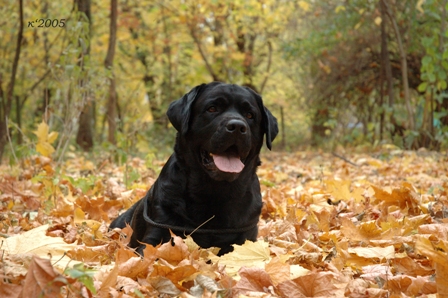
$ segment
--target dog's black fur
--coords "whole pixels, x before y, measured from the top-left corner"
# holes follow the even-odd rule
[[[157,223],[186,228],[191,230],[195,228],[212,230],[235,229],[253,226],[249,230],[241,232],[217,233],[192,233],[193,240],[201,247],[221,247],[219,255],[232,251],[232,244],[242,244],[247,240],[256,241],[258,230],[256,226],[261,212],[262,204],[259,181],[255,170],[260,164],[259,154],[265,134],[267,147],[271,150],[271,144],[278,132],[277,120],[263,104],[262,99],[257,93],[246,87],[216,82],[197,86],[178,100],[172,103],[167,112],[168,118],[177,131],[176,142],[173,153],[163,168],[159,177],[145,196],[111,223],[110,228],[123,228],[128,222],[134,230],[129,245],[136,248],[139,253],[143,253],[144,243],[154,245],[171,240],[169,230],[148,223],[143,214],[146,202],[150,219]],[[230,164],[217,166],[219,155],[225,156]],[[237,168],[243,166],[235,157],[239,158],[244,165],[243,170]],[[183,231],[174,231],[181,236],[185,236]]]

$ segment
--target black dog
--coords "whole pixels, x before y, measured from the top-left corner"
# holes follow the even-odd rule
[[[171,104],[167,112],[168,118],[178,132],[174,151],[162,170],[159,177],[145,196],[111,223],[110,228],[124,228],[127,222],[131,225],[133,232],[129,245],[142,254],[144,243],[154,245],[171,240],[169,230],[180,236],[191,235],[194,241],[203,248],[214,246],[221,248],[219,255],[232,251],[232,244],[242,244],[247,240],[255,241],[258,233],[257,225],[262,207],[259,181],[255,170],[260,164],[259,153],[263,143],[263,136],[266,135],[266,144],[269,149],[278,132],[277,120],[263,104],[261,97],[249,88],[217,82],[196,86],[190,92]]]

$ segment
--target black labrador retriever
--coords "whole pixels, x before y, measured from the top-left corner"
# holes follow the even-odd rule
[[[169,241],[171,237],[169,230],[182,237],[190,235],[201,248],[220,247],[220,255],[233,250],[232,244],[242,244],[247,240],[255,241],[258,233],[257,225],[262,207],[260,188],[256,170],[260,163],[259,154],[265,134],[267,147],[271,150],[271,144],[278,132],[277,120],[263,104],[261,96],[249,88],[217,82],[196,86],[181,98],[171,104],[167,112],[168,118],[177,131],[176,141],[173,153],[163,168],[157,180],[145,196],[111,223],[110,228],[123,228],[128,222],[133,230],[129,245],[142,253],[146,243],[154,245]]]

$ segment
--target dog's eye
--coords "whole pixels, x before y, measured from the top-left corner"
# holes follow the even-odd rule
[[[213,113],[217,112],[217,108],[214,106],[212,106],[208,108],[207,111]]]
[[[246,113],[246,118],[251,119],[253,118],[253,114],[251,113]]]

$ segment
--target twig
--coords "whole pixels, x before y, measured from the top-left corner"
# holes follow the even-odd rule
[[[196,229],[191,232],[188,236],[190,236],[196,231],[204,225],[215,217],[215,215],[212,216],[212,217],[208,219],[197,227]]]
[[[10,144],[12,154],[13,154],[16,164],[20,164],[19,163],[17,156],[15,154],[14,148],[12,143],[12,139],[11,139],[8,127],[8,116],[5,117],[6,130],[6,134],[8,139],[8,143]]]
[[[352,162],[344,157],[337,154],[333,152],[332,151],[332,155],[339,158],[352,165],[356,167],[359,167],[359,165],[355,164],[357,163]]]

